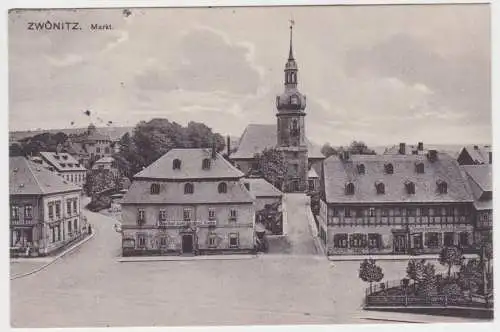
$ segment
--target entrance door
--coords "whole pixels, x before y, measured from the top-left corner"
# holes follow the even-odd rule
[[[405,235],[394,235],[394,252],[401,253],[406,251],[406,244],[407,240]]]
[[[182,238],[182,252],[185,253],[192,253],[193,251],[193,236],[191,235],[183,235]]]

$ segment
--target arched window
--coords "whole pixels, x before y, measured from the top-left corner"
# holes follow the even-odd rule
[[[210,159],[206,158],[204,160],[203,158],[202,165],[202,169],[206,170],[210,169],[211,163]]]
[[[420,162],[417,162],[415,165],[416,172],[420,174],[423,174],[424,172],[424,163]]]
[[[445,181],[439,180],[435,183],[437,183],[438,191],[441,194],[446,194],[447,192],[447,183]]]
[[[220,184],[219,182],[218,188],[218,192],[221,193],[227,193],[227,184],[225,182],[221,182]]]
[[[405,184],[406,190],[408,195],[409,194],[415,194],[415,184],[411,181],[406,181]]]
[[[176,169],[180,169],[181,167],[181,160],[177,159],[174,159],[173,162],[173,167],[174,171]]]
[[[385,194],[385,184],[383,182],[377,181],[375,184],[376,190],[378,195],[379,194]]]
[[[392,163],[388,163],[384,165],[386,175],[387,174],[393,174],[394,172],[394,168]]]
[[[346,184],[345,189],[345,194],[348,195],[353,195],[355,190],[354,184],[351,182],[350,182]]]
[[[191,183],[186,183],[184,187],[184,194],[193,194],[194,192],[194,185]]]
[[[358,174],[365,174],[365,165],[363,164],[358,164],[357,166]]]
[[[156,183],[152,183],[150,189],[150,193],[153,195],[159,194],[160,190],[160,184]]]

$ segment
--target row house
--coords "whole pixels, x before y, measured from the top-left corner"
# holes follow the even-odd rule
[[[447,154],[440,154],[434,149],[423,155],[350,155],[346,152],[338,156],[332,156],[326,160],[322,171],[320,213],[318,217],[320,239],[328,254],[412,253],[434,253],[444,246],[454,244],[468,249],[473,242],[472,207],[472,198],[457,162]]]
[[[254,198],[245,185],[242,179],[244,174],[233,166],[213,149],[173,149],[136,175],[122,202],[122,243],[123,255],[201,254],[228,252],[253,252],[255,244],[254,228],[255,224]]]
[[[31,253],[35,255],[46,255],[70,243],[81,235],[86,226],[82,220],[80,206],[81,188],[67,181],[45,168],[22,157],[11,157],[9,161],[10,224],[10,244],[11,250],[24,252],[27,248],[31,248]]]

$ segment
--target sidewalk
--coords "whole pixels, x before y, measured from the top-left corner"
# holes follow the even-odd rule
[[[14,258],[10,259],[10,265],[11,271],[10,280],[18,279],[38,272],[44,269],[52,264],[58,260],[82,245],[94,237],[95,231],[90,235],[69,247],[55,256],[38,257],[28,258]],[[14,272],[12,270],[18,270]]]
[[[328,256],[328,261],[361,261],[365,259],[383,260],[402,261],[407,261],[411,259],[417,259],[436,260],[439,258],[439,254],[427,254],[425,255],[419,255],[415,256],[409,255],[342,255]],[[473,258],[477,258],[478,256],[474,254],[464,254],[463,256],[467,259]]]
[[[171,261],[198,261],[221,260],[244,260],[253,259],[257,258],[257,255],[243,254],[233,254],[231,255],[211,255],[189,256],[141,256],[121,257],[117,259],[119,263],[136,262],[148,262]]]

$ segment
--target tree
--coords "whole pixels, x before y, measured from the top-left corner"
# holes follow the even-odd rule
[[[437,279],[435,271],[435,266],[431,263],[426,263],[423,269],[422,278],[419,284],[418,291],[418,293],[420,293],[424,295],[432,295],[437,293]]]
[[[377,266],[375,260],[373,259],[366,259],[361,262],[359,270],[359,278],[365,282],[369,282],[370,284],[370,293],[372,289],[372,283],[381,281],[383,279],[384,275],[381,267]]]
[[[337,155],[337,151],[329,144],[331,143],[326,143],[322,146],[321,151],[321,153],[327,158],[331,156],[332,155]]]
[[[459,281],[462,288],[473,292],[477,291],[483,283],[483,269],[481,263],[479,259],[469,259],[466,264],[462,264],[460,268],[459,275]]]
[[[461,266],[465,258],[463,257],[462,250],[459,248],[455,246],[447,246],[442,249],[439,256],[439,262],[440,264],[448,267],[448,278],[450,278],[451,274],[451,270],[453,266]]]
[[[406,271],[407,275],[407,276],[410,280],[414,280],[414,284],[417,289],[419,285],[422,280],[425,266],[425,259],[418,260],[414,259],[410,259],[408,263]]]
[[[259,154],[255,154],[256,165],[256,169],[252,170],[258,175],[262,175],[265,179],[276,187],[281,189],[285,178],[287,174],[287,164],[284,156],[282,152],[274,148],[269,149],[265,149]]]
[[[351,154],[370,155],[374,155],[376,154],[374,150],[369,149],[365,143],[361,141],[352,141],[349,147],[348,146],[348,150]]]

